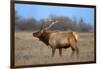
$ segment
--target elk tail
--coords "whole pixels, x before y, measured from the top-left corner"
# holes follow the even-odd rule
[[[73,37],[74,35],[76,42],[78,40],[78,36],[76,32],[73,32]]]

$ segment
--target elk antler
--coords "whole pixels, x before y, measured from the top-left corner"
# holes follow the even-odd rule
[[[57,19],[56,21],[52,22],[47,28],[44,29],[48,29],[53,26],[53,25],[58,23]]]
[[[43,28],[43,24],[42,22],[40,29],[41,31]]]

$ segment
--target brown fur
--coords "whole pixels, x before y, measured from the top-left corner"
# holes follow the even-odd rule
[[[71,47],[72,51],[72,55],[73,55],[75,51],[77,53],[77,57],[79,52],[77,45],[77,34],[76,33],[72,31],[64,32],[49,32],[43,29],[40,30],[40,31],[33,33],[33,36],[38,38],[44,43],[48,46],[50,46],[52,49],[52,56],[54,56],[55,50],[58,49],[59,49],[59,54],[61,57],[62,53],[62,48],[67,48]]]

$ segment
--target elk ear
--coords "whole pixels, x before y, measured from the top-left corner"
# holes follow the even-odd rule
[[[41,28],[40,33],[43,33],[44,30],[42,29]]]

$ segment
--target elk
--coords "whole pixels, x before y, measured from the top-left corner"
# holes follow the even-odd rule
[[[76,32],[72,31],[60,32],[52,32],[48,31],[49,28],[53,26],[53,25],[58,23],[58,21],[57,20],[53,20],[52,22],[51,20],[51,23],[48,27],[44,28],[43,27],[43,23],[39,31],[33,33],[33,36],[37,38],[41,41],[48,46],[50,46],[52,50],[52,56],[54,56],[56,49],[59,49],[59,55],[62,56],[62,50],[63,48],[68,49],[66,48],[71,48],[72,52],[71,56],[75,53],[76,53],[78,57],[79,51],[79,50],[77,46],[78,34],[77,36]]]

